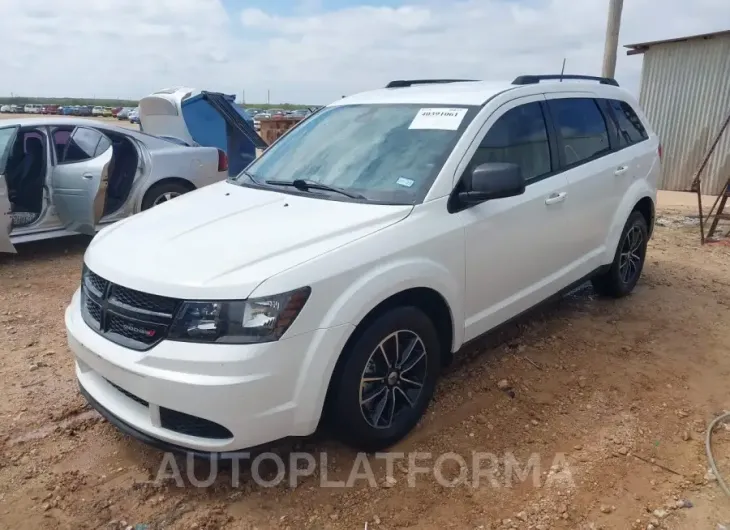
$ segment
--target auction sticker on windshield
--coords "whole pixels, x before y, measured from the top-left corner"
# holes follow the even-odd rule
[[[468,109],[464,108],[421,108],[410,125],[408,129],[418,129],[457,130]]]

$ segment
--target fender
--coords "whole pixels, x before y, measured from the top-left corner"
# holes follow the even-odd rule
[[[602,264],[609,264],[613,262],[620,237],[626,222],[632,210],[640,200],[646,197],[651,198],[652,204],[656,205],[656,189],[652,189],[646,179],[637,179],[632,184],[622,200],[614,215],[608,235],[605,252],[602,260]]]
[[[463,321],[463,307],[461,301],[463,297],[463,282],[453,276],[452,271],[440,263],[422,257],[414,257],[401,259],[380,265],[369,270],[342,292],[322,320],[322,327],[329,327],[346,323],[356,326],[378,305],[392,296],[409,289],[418,288],[429,288],[440,294],[448,305],[454,327],[454,336],[452,342],[452,351],[463,342],[463,327],[455,324]]]
[[[323,383],[318,386],[312,399],[301,401],[307,404],[297,412],[297,423],[303,432],[313,432],[321,416],[335,367],[347,342],[354,332],[357,326],[368,313],[391,296],[412,288],[429,288],[439,293],[446,302],[452,319],[454,334],[452,342],[452,352],[462,345],[464,335],[463,320],[463,294],[458,281],[444,265],[424,258],[410,258],[389,262],[370,269],[344,290],[321,321],[321,328],[339,328],[344,330],[339,346],[332,350],[332,355],[325,360],[320,357],[325,350],[318,348],[311,350],[304,361],[294,394],[296,401],[312,380],[308,373],[316,373]]]

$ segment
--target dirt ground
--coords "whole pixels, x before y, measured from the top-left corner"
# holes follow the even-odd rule
[[[164,455],[124,436],[90,410],[78,393],[63,327],[63,311],[78,283],[86,239],[68,239],[21,246],[17,256],[0,256],[0,423],[0,528],[23,529],[363,529],[671,529],[714,530],[730,521],[730,499],[725,498],[709,470],[704,449],[704,433],[709,420],[730,407],[730,246],[700,246],[697,225],[677,207],[662,210],[642,279],[633,295],[618,302],[596,298],[588,286],[532,314],[467,351],[445,372],[426,418],[409,438],[391,451],[462,455],[467,463],[466,478],[453,458],[409,483],[407,460],[397,460],[389,479],[383,461],[370,457],[376,484],[361,479],[352,487],[320,487],[325,471],[329,480],[347,479],[358,455],[320,435],[296,448],[327,454],[327,463],[293,487],[286,481],[270,488],[255,484],[245,469],[238,484],[233,484],[234,469],[223,470],[208,488],[193,487],[192,481],[156,480]],[[713,439],[719,467],[730,480],[730,426],[718,428]],[[498,457],[492,478],[474,483],[471,452],[487,452]],[[202,481],[210,466],[199,464],[188,470]],[[277,470],[267,468],[263,472],[269,479]],[[444,485],[444,479],[455,479],[453,488]]]

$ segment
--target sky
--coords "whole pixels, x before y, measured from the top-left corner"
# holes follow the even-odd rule
[[[280,103],[325,104],[346,95],[383,86],[390,80],[408,78],[466,78],[508,82],[520,74],[559,73],[564,57],[567,73],[600,75],[609,0],[57,0],[0,0],[0,96],[139,98],[164,87],[181,86],[236,94],[248,103]],[[730,29],[730,0],[625,0],[619,45]],[[628,57],[620,47],[616,75],[620,84],[638,95],[642,56]]]

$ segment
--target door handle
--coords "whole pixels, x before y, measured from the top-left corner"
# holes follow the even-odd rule
[[[85,179],[88,180],[90,180],[94,178],[94,176],[93,175],[89,173],[86,173],[81,176]]]
[[[563,202],[566,198],[567,196],[567,192],[562,192],[558,193],[554,193],[549,196],[545,201],[546,206],[547,205],[551,205]]]
[[[627,172],[629,168],[627,167],[629,166],[620,166],[615,170],[614,174],[615,176],[619,176]]]

